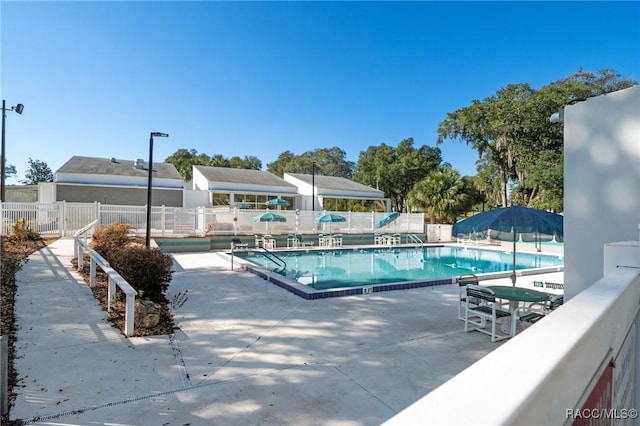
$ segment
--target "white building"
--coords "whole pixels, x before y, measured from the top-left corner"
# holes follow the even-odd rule
[[[607,243],[639,239],[640,213],[640,86],[634,86],[623,90],[591,98],[565,107],[559,116],[564,122],[564,210],[565,278],[566,298],[571,298],[603,276],[603,246]]]
[[[53,183],[40,184],[39,202],[65,201],[70,202],[99,202],[105,204],[142,206],[147,204],[148,176],[149,172],[148,163],[141,159],[131,160],[100,158],[80,156],[73,156],[55,172]],[[162,205],[182,208],[184,183],[176,168],[170,163],[154,163],[152,179],[152,204],[158,206]]]
[[[243,208],[264,208],[264,204],[268,199],[277,198],[282,198],[288,201],[291,208],[296,208],[298,197],[298,188],[283,179],[269,172],[257,170],[241,169],[223,167],[193,166],[193,190],[209,192],[208,202],[214,207],[232,207],[240,204]]]
[[[299,208],[305,210],[334,210],[350,211],[353,204],[357,203],[368,211],[375,210],[389,211],[390,205],[389,200],[384,198],[384,192],[345,178],[328,176],[291,173],[284,173],[284,180],[296,186],[301,197],[301,204]]]

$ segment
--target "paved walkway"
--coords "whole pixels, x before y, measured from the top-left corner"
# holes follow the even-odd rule
[[[175,314],[178,329],[174,336],[126,338],[111,326],[88,287],[72,269],[73,240],[62,239],[32,255],[17,277],[16,316],[18,325],[16,366],[20,381],[18,395],[10,417],[23,419],[27,424],[64,425],[379,425],[498,346],[481,333],[464,333],[457,317],[458,286],[441,286],[341,298],[306,301],[251,274],[230,271],[227,262],[214,252],[174,254],[175,271],[168,296],[188,290],[188,300]]]

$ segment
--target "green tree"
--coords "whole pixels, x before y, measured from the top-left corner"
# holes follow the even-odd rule
[[[25,175],[25,179],[20,181],[22,184],[29,185],[34,185],[41,182],[53,182],[54,178],[53,174],[51,170],[45,162],[38,160],[32,160],[30,157],[28,161],[29,167]]]
[[[310,174],[315,170],[315,175],[320,175],[351,178],[354,165],[352,162],[346,160],[346,152],[337,146],[332,148],[320,148],[297,155],[290,151],[285,151],[279,155],[275,161],[267,165],[267,171],[276,175],[282,176],[286,173],[293,173]]]
[[[226,158],[221,154],[216,154],[211,157],[209,164],[205,164],[208,166],[217,167],[230,167],[230,163],[228,159]]]
[[[444,165],[418,182],[409,193],[409,202],[411,206],[414,206],[427,212],[430,217],[432,223],[436,223],[436,219],[442,219],[450,223],[454,223],[460,214],[468,209],[474,199],[473,195],[478,193],[473,189],[473,184],[471,180],[465,181],[456,170],[449,165]]]
[[[14,165],[7,165],[6,162],[6,157],[5,159],[5,179],[12,178],[16,176],[17,174],[16,166]]]
[[[194,149],[189,150],[185,149],[180,149],[165,159],[164,162],[172,164],[176,167],[182,178],[186,181],[192,180],[192,165],[208,165],[211,159],[205,154],[198,155],[197,151]]]
[[[521,142],[520,137],[526,124],[526,111],[524,107],[533,90],[526,84],[511,84],[500,90],[493,96],[488,97],[481,101],[473,100],[472,105],[447,114],[447,118],[439,124],[437,144],[441,143],[446,139],[461,139],[471,146],[478,152],[479,158],[483,158],[496,165],[501,184],[501,204],[507,207],[508,199],[508,183],[516,174],[516,162],[517,144]]]
[[[262,170],[262,162],[257,157],[253,156],[246,156],[243,158],[237,157],[239,156],[234,156],[229,159],[229,167],[234,168],[246,169],[257,170]]]
[[[429,174],[437,169],[441,162],[441,153],[439,148],[424,145],[417,149],[413,145],[413,138],[409,138],[400,142],[396,148],[383,144],[376,146],[371,146],[365,151],[360,153],[353,179],[358,182],[377,188],[383,191],[386,197],[391,198],[395,211],[407,211],[407,197],[414,185]]]
[[[501,204],[502,193],[500,177],[496,166],[486,160],[482,159],[477,161],[477,173],[474,179],[474,185],[480,195],[479,205],[480,209],[477,209],[477,211],[495,208]]]
[[[479,154],[478,171],[484,170],[483,176],[488,179],[483,185],[488,196],[495,196],[496,183],[500,183],[499,205],[507,206],[510,183],[512,187],[512,200],[524,205],[558,211],[562,211],[563,187],[563,134],[561,125],[550,123],[549,116],[571,103],[625,88],[638,83],[631,79],[623,79],[612,70],[605,69],[593,74],[579,69],[576,73],[536,90],[531,89],[528,84],[510,84],[482,101],[474,100],[471,105],[448,114],[438,127],[438,144],[448,140],[462,140],[474,148]]]
[[[197,150],[193,149],[189,150],[185,149],[179,149],[163,161],[174,165],[184,180],[189,181],[193,178],[192,173],[192,167],[195,165],[222,167],[230,167],[248,169],[260,170],[262,166],[261,162],[257,157],[251,156],[246,156],[242,158],[236,156],[229,159],[225,158],[222,154],[217,154],[212,157],[203,153],[198,154]]]
[[[567,77],[544,86],[535,92],[528,100],[526,107],[528,118],[527,127],[521,138],[522,143],[518,144],[518,160],[516,171],[517,178],[512,193],[513,201],[528,206],[556,211],[563,211],[563,181],[564,177],[563,160],[563,127],[561,123],[555,124],[549,121],[550,115],[561,110],[565,105],[626,88],[638,83],[634,79],[622,78],[614,70],[604,69],[596,73],[580,70]]]
[[[267,171],[275,175],[279,176],[283,176],[285,172],[293,172],[293,170],[288,169],[290,163],[297,161],[297,156],[291,151],[288,150],[281,153],[275,161],[267,164]],[[311,173],[311,166],[309,163],[309,168],[302,173]]]

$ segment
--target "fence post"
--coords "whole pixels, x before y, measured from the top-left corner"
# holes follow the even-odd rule
[[[81,244],[77,241],[76,240],[77,250],[76,256],[77,258],[77,270],[79,271],[83,271],[83,252]]]
[[[0,336],[0,415],[6,415],[8,412],[8,337],[3,335],[4,336]]]
[[[116,288],[115,283],[111,276],[111,274],[108,274],[108,295],[107,306],[108,306],[107,311],[111,312],[112,303]]]
[[[126,301],[125,324],[125,336],[132,336],[134,333],[134,322],[135,300],[135,295],[127,292],[126,297]]]
[[[204,207],[200,206],[199,205],[196,209],[196,223],[197,229],[202,235],[206,235],[207,230],[206,227],[206,212]]]
[[[60,223],[59,228],[60,226],[61,237],[66,237],[67,227],[68,214],[66,206],[66,201],[63,200],[62,202],[58,202],[58,207],[62,213],[59,221]]]
[[[161,234],[164,238],[165,234],[166,216],[166,207],[167,206],[163,205],[161,207],[161,223],[162,221],[161,230]],[[174,209],[173,216],[175,222],[175,207]]]
[[[94,288],[96,284],[96,262],[93,257],[93,256],[90,255],[90,288]]]

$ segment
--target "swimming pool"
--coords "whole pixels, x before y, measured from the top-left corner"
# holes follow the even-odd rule
[[[347,293],[354,294],[448,283],[460,275],[471,273],[479,275],[489,274],[492,278],[511,274],[513,258],[511,253],[506,251],[453,246],[425,246],[421,247],[379,248],[359,248],[335,250],[315,250],[279,251],[272,256],[253,251],[239,251],[235,255],[270,272],[268,277],[252,268],[248,268],[272,281],[280,276],[310,290],[306,293],[369,287],[374,289]],[[518,253],[516,257],[516,270],[522,270],[561,270],[564,265],[563,259],[556,255],[548,255],[536,253]],[[394,284],[393,289],[388,286]]]

